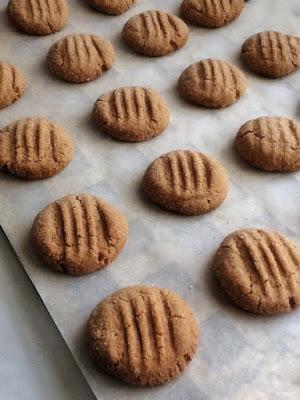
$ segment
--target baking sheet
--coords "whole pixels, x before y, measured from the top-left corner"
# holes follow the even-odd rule
[[[176,90],[177,79],[184,68],[202,58],[213,57],[233,62],[240,66],[239,51],[242,42],[253,33],[269,29],[300,35],[300,2],[296,0],[251,0],[238,20],[225,28],[214,30],[192,28],[188,44],[181,50],[163,58],[152,59],[134,55],[122,42],[120,34],[122,26],[129,17],[144,10],[157,8],[178,14],[179,1],[140,1],[124,15],[117,17],[105,16],[91,10],[80,0],[70,1],[71,15],[70,23],[61,33],[45,37],[31,37],[18,33],[8,24],[5,13],[6,0],[0,2],[0,58],[21,67],[28,78],[29,87],[23,99],[1,111],[1,127],[21,117],[40,116],[49,118],[65,127],[71,135],[76,147],[74,160],[62,173],[48,180],[29,183],[0,174],[0,222],[26,270],[98,399],[184,399],[295,399],[300,397],[300,332],[299,311],[279,317],[265,318],[250,315],[232,306],[218,290],[211,273],[212,257],[224,236],[241,227],[262,227],[277,229],[300,243],[300,173],[285,175],[265,173],[252,169],[238,159],[233,149],[233,139],[241,124],[250,119],[263,115],[276,115],[300,117],[300,75],[296,73],[282,80],[272,81],[258,77],[247,71],[249,86],[247,93],[238,103],[228,109],[212,111],[192,106],[180,100]],[[109,293],[125,286],[142,283],[167,287],[179,293],[190,303],[197,316],[202,333],[198,355],[181,377],[167,385],[157,388],[137,389],[122,384],[97,371],[87,352],[85,337],[86,321],[94,306]],[[29,232],[35,215],[50,202],[66,194],[87,192],[104,197],[123,211],[128,217],[130,230],[128,243],[117,260],[103,271],[79,278],[52,273],[41,264],[29,247]],[[231,174],[231,191],[225,203],[214,212],[200,217],[183,217],[164,212],[144,199],[140,190],[140,182],[145,169],[151,161],[162,153],[183,147],[206,152],[222,162]],[[125,85],[146,85],[157,89],[165,96],[171,108],[171,120],[167,132],[147,143],[131,144],[117,142],[99,133],[91,121],[90,113],[95,99],[106,91]],[[45,64],[46,51],[54,41],[72,32],[88,32],[102,35],[112,40],[117,56],[115,67],[98,80],[82,85],[64,83],[49,74]]]

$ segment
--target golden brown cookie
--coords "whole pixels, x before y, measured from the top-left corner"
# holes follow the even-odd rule
[[[150,10],[137,15],[129,19],[123,28],[123,37],[128,46],[138,53],[148,56],[164,56],[182,47],[187,41],[189,33],[189,30],[186,24],[179,18],[177,16],[156,10]]]
[[[168,290],[150,286],[133,286],[121,290],[109,296],[96,306],[89,320],[88,329],[88,339],[92,355],[101,369],[128,383],[139,386],[164,384],[179,375],[185,368],[194,355],[197,349],[199,335],[196,320],[188,304],[178,295]]]
[[[23,95],[26,88],[26,82],[22,72],[14,66],[5,62],[0,61],[0,109],[4,108],[19,99]]]
[[[225,238],[216,254],[214,264],[214,272],[220,284],[231,300],[239,306],[248,311],[260,314],[276,314],[290,311],[300,305],[300,247],[278,232],[255,229],[247,229],[234,232]]]
[[[134,142],[144,141],[152,138],[160,134],[167,126],[169,122],[169,109],[165,101],[158,92],[152,89],[140,87],[127,87],[114,90],[101,96],[94,105],[93,114],[95,120],[100,127],[102,131],[113,137],[123,141]]]
[[[115,57],[114,49],[111,43],[107,40],[98,36],[86,34],[72,34],[61,39],[52,45],[48,53],[47,60],[50,71],[62,79],[71,82],[78,83],[87,82],[97,78],[102,75],[103,72],[111,68],[114,63]]]
[[[31,35],[48,35],[60,31],[68,21],[69,15],[68,5],[66,0],[9,0],[7,8],[7,14],[10,21],[18,30]]]
[[[265,31],[252,36],[245,41],[242,47],[242,58],[248,68],[257,73],[269,78],[281,78],[297,70],[300,66],[300,38],[278,32],[270,31]]]
[[[66,167],[73,157],[73,147],[71,139],[67,133],[59,126],[45,119],[37,118],[25,118],[12,123],[0,130],[0,170],[5,171],[16,176],[28,179],[37,179],[50,177],[56,174]]]
[[[224,200],[228,194],[229,186],[229,181],[227,173],[224,167],[218,162],[205,154],[187,150],[181,150],[168,153],[158,158],[152,162],[146,171],[144,176],[142,185],[145,193],[152,201],[167,209],[181,214],[190,215],[196,215],[208,212],[218,207]]]
[[[181,73],[178,85],[178,90],[182,97],[192,103],[206,107],[215,108],[221,108],[230,106],[234,103],[246,92],[247,84],[245,76],[238,68],[233,65],[223,61],[208,59],[206,59],[191,65]]]
[[[113,206],[102,199],[88,194],[66,196],[52,203],[39,213],[35,220],[32,230],[32,242],[41,259],[55,271],[76,275],[86,274],[102,268],[113,261],[119,254],[127,240],[128,232],[128,225],[125,216]]]
[[[135,0],[85,0],[86,3],[91,7],[103,13],[108,14],[115,15],[119,15],[127,11],[134,4]]]
[[[260,117],[260,118],[248,121],[240,129],[236,138],[235,144],[239,154],[242,158],[250,164],[258,168],[268,171],[291,172],[300,170],[300,121],[279,117]]]
[[[183,0],[180,11],[182,17],[193,24],[211,28],[216,28],[221,27],[231,22],[237,18],[241,13],[245,5],[245,0]]]

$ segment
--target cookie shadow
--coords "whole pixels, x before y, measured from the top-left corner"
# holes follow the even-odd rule
[[[296,114],[296,116],[300,121],[300,101],[299,101]]]
[[[240,317],[257,319],[259,316],[244,310],[232,302],[223,289],[217,280],[213,270],[214,259],[215,255],[213,255],[210,260],[204,274],[204,279],[207,286],[207,290],[212,297],[217,303],[221,309],[220,312],[228,314],[228,316],[235,318],[242,318]]]
[[[0,9],[0,32],[8,31],[13,32],[18,32],[21,34],[18,30],[14,28],[14,27],[10,22],[7,16],[6,7],[6,5],[2,5]]]
[[[79,358],[84,365],[86,370],[90,371],[93,377],[96,382],[97,386],[101,386],[104,392],[112,393],[113,390],[117,399],[117,394],[127,392],[130,399],[130,393],[135,394],[144,394],[146,389],[151,390],[151,387],[139,387],[133,386],[125,382],[119,380],[110,374],[104,371],[96,361],[93,357],[87,340],[88,334],[88,321],[86,321],[86,324],[82,325],[77,332],[75,339],[75,349],[76,354],[79,354]]]
[[[234,306],[228,297],[219,284],[214,274],[213,268],[215,255],[212,255],[208,262],[208,264],[205,270],[204,274],[204,278],[208,291],[212,297],[216,300],[221,307],[227,309],[233,309]]]
[[[136,193],[137,197],[140,202],[142,206],[144,206],[150,211],[154,214],[154,213],[159,215],[160,213],[161,215],[165,212],[172,214],[168,211],[162,210],[159,206],[150,200],[146,195],[142,187],[143,177],[142,175],[142,177],[138,179],[136,187]]]
[[[286,77],[278,78],[270,78],[262,75],[252,70],[247,66],[242,57],[242,54],[241,49],[235,51],[232,58],[233,64],[240,68],[245,75],[246,75],[246,79],[248,80],[248,78],[255,79],[258,81],[263,82],[269,82],[281,80],[285,78]]]
[[[221,286],[216,277],[213,270],[214,260],[215,255],[213,255],[209,261],[208,266],[205,271],[204,276],[205,282],[207,286],[209,294],[217,301],[221,309],[221,312],[225,312],[233,318],[246,319],[248,320],[251,319],[258,322],[268,319],[268,321],[275,321],[281,318],[286,316],[286,314],[272,315],[266,315],[253,313],[249,311],[244,309],[236,304],[230,299]]]
[[[232,160],[232,164],[233,164],[237,167],[238,171],[245,173],[246,172],[251,173],[255,173],[262,177],[267,175],[268,174],[276,175],[280,176],[280,173],[272,172],[265,171],[256,167],[251,165],[240,157],[235,145],[236,136],[238,132],[238,130],[233,137],[227,140],[227,145],[223,148],[223,153]]]
[[[143,177],[138,179],[137,184],[136,195],[142,206],[147,207],[148,211],[162,218],[166,216],[175,220],[184,219],[182,220],[187,219],[191,221],[201,218],[201,215],[189,215],[181,214],[163,207],[157,204],[148,198],[143,189],[142,186]]]
[[[81,125],[84,129],[88,129],[91,135],[92,135],[101,141],[104,142],[121,147],[122,146],[126,147],[127,146],[136,146],[140,143],[130,142],[128,142],[117,139],[110,136],[101,129],[97,124],[93,116],[93,104],[90,109],[82,118]]]
[[[130,56],[133,58],[136,58],[141,60],[150,59],[148,60],[154,59],[157,57],[152,57],[145,55],[139,53],[133,50],[124,40],[122,31],[123,27],[122,27],[121,31],[117,33],[116,34],[112,40],[114,47],[119,49],[120,57],[121,59],[122,55],[127,57]]]

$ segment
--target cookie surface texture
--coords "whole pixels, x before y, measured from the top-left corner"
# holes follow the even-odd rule
[[[242,47],[242,59],[249,69],[259,74],[269,78],[281,78],[299,69],[300,65],[300,38],[273,31],[265,31],[252,36],[245,41]]]
[[[106,14],[117,15],[121,14],[127,11],[135,2],[135,0],[85,0],[86,3],[91,7],[101,12]]]
[[[115,57],[114,49],[111,43],[107,40],[98,36],[86,34],[72,34],[61,39],[52,45],[48,53],[47,60],[50,71],[62,79],[71,82],[77,83],[88,82],[101,76],[103,72],[111,68],[114,63]]]
[[[26,82],[22,72],[14,66],[6,62],[0,60],[0,109],[4,108],[19,99],[23,95],[26,88]]]
[[[66,196],[52,203],[39,213],[35,220],[32,230],[32,242],[41,259],[55,271],[76,275],[83,275],[105,267],[117,257],[127,240],[128,230],[127,220],[120,211],[102,199],[88,194]]]
[[[193,24],[210,28],[216,28],[221,27],[231,22],[237,18],[241,13],[245,5],[244,0],[183,0],[180,11],[182,17]]]
[[[300,170],[300,121],[280,117],[260,117],[260,118],[248,121],[241,127],[237,135],[235,143],[238,152],[242,159],[255,167],[268,171],[289,172]]]
[[[56,174],[66,167],[73,157],[73,147],[71,139],[67,133],[59,126],[45,119],[37,118],[25,118],[12,123],[0,130],[0,170],[4,171],[16,176],[28,179],[37,179],[50,177]]]
[[[196,215],[208,212],[216,208],[223,202],[227,195],[229,188],[229,179],[225,168],[218,162],[205,154],[187,150],[180,150],[168,153],[158,158],[152,162],[146,171],[142,182],[143,190],[149,199],[166,209],[182,214],[189,215]]]
[[[164,56],[182,47],[187,41],[189,33],[189,30],[186,24],[179,18],[177,16],[160,11],[152,10],[137,15],[129,19],[123,28],[123,37],[128,46],[138,53],[148,56]]]
[[[69,15],[68,5],[66,0],[10,0],[7,7],[7,12],[10,22],[19,30],[27,34],[34,35],[48,35],[60,31],[68,21]]]
[[[300,247],[278,232],[255,229],[247,229],[234,232],[225,238],[215,256],[214,267],[215,274],[221,286],[232,301],[245,310],[260,314],[277,314],[290,311],[300,305]]]
[[[138,142],[150,139],[158,135],[165,130],[169,122],[169,109],[165,101],[159,93],[152,89],[137,87],[120,88],[105,94],[98,99],[94,105],[93,114],[95,121],[102,131],[117,139],[130,142]]]
[[[93,356],[100,367],[112,375],[128,383],[139,386],[152,385],[159,385],[167,382],[181,373],[196,352],[198,341],[198,330],[196,321],[188,304],[178,295],[168,290],[150,286],[133,286],[121,290],[107,297],[94,310],[89,320],[88,329],[89,344]]]
[[[247,86],[247,82],[243,73],[235,66],[223,61],[218,60],[206,59],[191,65],[186,69],[184,70],[179,79],[178,88],[180,95],[188,101],[201,106],[212,108],[222,108],[230,106],[234,103],[245,93]]]

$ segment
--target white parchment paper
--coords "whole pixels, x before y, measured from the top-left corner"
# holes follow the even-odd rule
[[[249,87],[246,95],[231,108],[216,111],[195,107],[180,100],[176,90],[177,79],[184,68],[202,58],[213,57],[233,62],[245,70],[239,59],[240,46],[247,37],[256,32],[269,29],[300,35],[300,0],[251,0],[238,20],[223,29],[211,30],[193,27],[187,46],[167,57],[152,59],[136,55],[123,45],[120,33],[123,25],[129,17],[144,10],[157,8],[177,14],[180,1],[140,1],[124,15],[116,17],[105,16],[91,10],[80,0],[70,1],[71,15],[70,23],[61,33],[45,37],[30,37],[17,32],[9,25],[5,13],[6,1],[0,0],[0,58],[19,66],[28,78],[29,88],[21,100],[0,112],[2,126],[20,118],[31,116],[47,117],[59,123],[70,132],[76,147],[74,160],[62,173],[48,180],[28,182],[0,175],[0,221],[23,264],[98,399],[223,399],[296,399],[300,397],[300,329],[299,312],[277,317],[265,318],[251,315],[236,308],[219,292],[211,273],[211,260],[222,239],[233,230],[244,227],[262,227],[277,229],[299,243],[300,235],[300,174],[282,175],[262,172],[251,168],[239,160],[233,149],[233,139],[241,124],[252,118],[264,115],[300,116],[300,74],[296,73],[282,80],[266,80],[246,71]],[[179,293],[190,303],[198,319],[202,334],[198,353],[182,377],[160,388],[138,389],[124,385],[98,372],[88,355],[85,338],[86,321],[94,306],[107,295],[121,287],[143,283],[167,287]],[[128,217],[130,230],[128,244],[115,262],[103,271],[79,278],[56,274],[46,269],[32,252],[29,243],[29,232],[35,215],[50,202],[66,194],[87,192],[104,197],[122,210]],[[151,161],[162,153],[181,148],[195,149],[210,154],[224,164],[231,176],[231,191],[225,203],[214,212],[200,217],[187,218],[165,212],[145,200],[140,191],[140,182],[145,169]],[[157,89],[165,96],[171,108],[171,120],[167,131],[155,139],[141,144],[126,144],[109,139],[98,131],[91,121],[91,109],[96,98],[108,90],[124,85],[146,85]],[[102,35],[113,41],[117,56],[115,67],[96,81],[79,85],[65,83],[48,74],[45,61],[48,49],[53,42],[71,32],[84,32]]]

